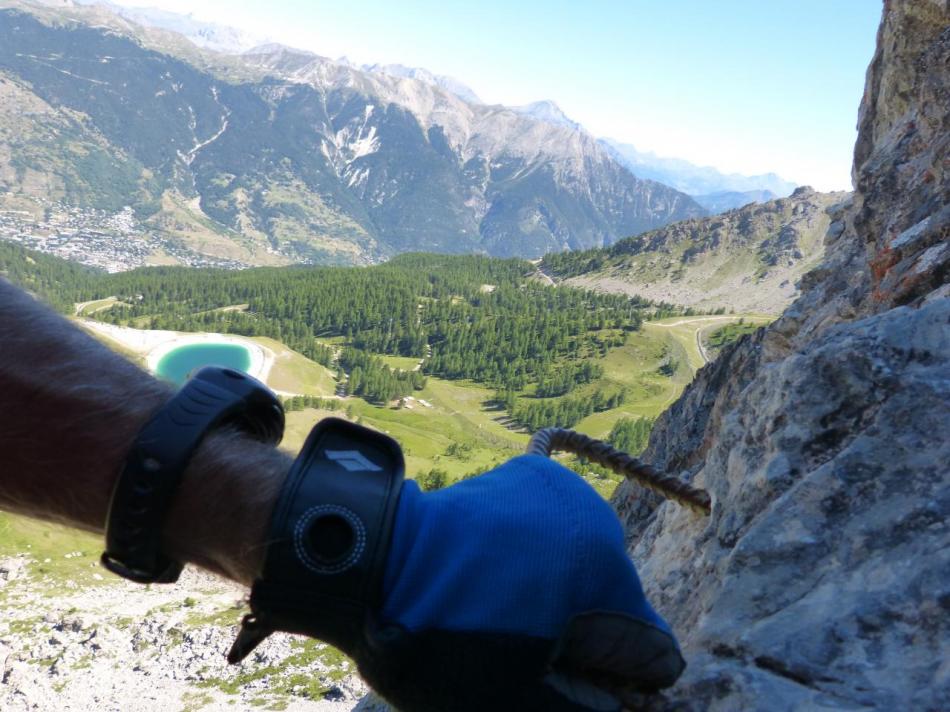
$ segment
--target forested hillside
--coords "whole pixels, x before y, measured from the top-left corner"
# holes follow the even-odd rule
[[[70,313],[75,300],[76,295],[87,293],[95,288],[95,283],[104,276],[101,271],[48,255],[25,249],[13,244],[0,241],[0,276],[39,296],[44,301],[63,313]]]
[[[627,397],[623,389],[595,390],[578,399],[568,396],[576,387],[594,382],[603,375],[603,367],[593,362],[626,343],[645,318],[682,313],[669,305],[653,305],[645,300],[572,288],[552,288],[535,279],[535,269],[529,262],[472,256],[402,255],[383,265],[365,268],[304,267],[262,268],[239,271],[169,267],[146,268],[109,275],[0,243],[0,270],[65,311],[78,302],[115,297],[112,307],[95,313],[95,318],[113,324],[142,328],[225,333],[269,337],[338,372],[342,391],[382,404],[424,387],[426,375],[477,382],[497,391],[496,402],[530,430],[547,424],[572,425],[592,413],[615,408]],[[392,368],[376,355],[411,357],[419,363],[415,371]]]

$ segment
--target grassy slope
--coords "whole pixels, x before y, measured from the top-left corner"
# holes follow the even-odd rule
[[[269,386],[278,391],[289,393],[322,396],[331,396],[335,394],[336,384],[333,374],[325,367],[310,360],[299,353],[288,348],[278,341],[265,337],[255,337],[251,339],[275,354],[275,361],[267,380]]]
[[[772,321],[774,317],[762,314],[747,314],[741,315],[694,317],[675,317],[646,324],[647,331],[661,329],[670,335],[685,352],[691,370],[694,374],[705,362],[699,350],[697,342],[697,332],[702,335],[743,319],[748,323],[763,325]]]
[[[605,369],[605,377],[588,388],[593,389],[599,387],[610,390],[609,386],[624,386],[627,390],[627,401],[618,408],[589,416],[577,426],[578,430],[599,438],[606,437],[617,420],[624,417],[656,417],[671,405],[705,362],[697,344],[697,335],[738,321],[743,315],[716,317],[678,317],[645,323],[642,332],[632,335],[625,346],[614,350],[601,361]],[[675,360],[678,366],[671,378],[660,374],[658,369],[666,356]],[[764,315],[744,315],[746,321],[764,325],[772,318]]]
[[[81,303],[76,306],[76,315],[85,317],[90,316],[98,312],[112,307],[118,300],[114,297],[107,297],[107,298]]]
[[[31,558],[28,567],[31,573],[42,577],[51,585],[57,588],[71,581],[78,585],[101,585],[109,582],[112,576],[101,569],[98,558],[103,544],[100,537],[60,525],[43,522],[0,511],[0,558],[24,554]]]
[[[430,376],[426,388],[415,395],[432,404],[431,409],[415,403],[411,410],[372,405],[356,398],[343,399],[340,411],[320,411],[312,409],[289,413],[283,446],[293,452],[299,449],[311,427],[320,419],[327,416],[351,417],[366,425],[388,433],[400,443],[406,456],[407,474],[413,476],[436,468],[444,470],[453,478],[491,466],[523,451],[528,439],[528,435],[508,430],[498,420],[503,413],[489,409],[485,404],[492,394],[490,390],[471,383],[450,382]],[[448,457],[445,452],[454,442],[470,446],[470,450],[460,457]]]
[[[419,363],[419,359],[414,357],[407,357],[378,354],[378,355],[389,367],[394,369],[411,370],[415,369]]]

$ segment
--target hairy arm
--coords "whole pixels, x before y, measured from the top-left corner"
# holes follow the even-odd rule
[[[172,393],[170,388],[112,351],[57,314],[0,278],[0,508],[97,532],[103,532],[111,491],[136,433]],[[266,525],[291,458],[232,432],[210,435],[192,460],[168,516],[163,534],[167,554],[249,584],[261,569]]]

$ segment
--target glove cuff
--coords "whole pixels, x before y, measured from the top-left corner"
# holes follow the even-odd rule
[[[337,418],[326,418],[313,429],[285,481],[271,521],[262,576],[253,585],[250,600],[251,610],[228,657],[230,663],[238,662],[271,633],[278,630],[317,637],[352,655],[364,638],[369,615],[381,605],[383,579],[404,472],[404,459],[397,443],[381,433]]]

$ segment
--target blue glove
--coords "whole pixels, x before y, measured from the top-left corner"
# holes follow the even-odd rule
[[[686,667],[670,628],[646,600],[635,568],[627,558],[621,526],[608,504],[577,475],[544,456],[521,456],[486,474],[431,493],[422,493],[414,482],[406,482],[400,498],[384,583],[384,602],[359,667],[371,685],[404,712],[485,710],[547,711],[618,710],[626,693],[651,691],[671,685]]]

